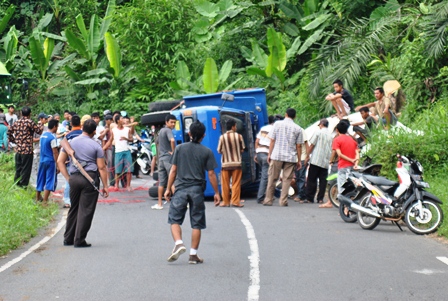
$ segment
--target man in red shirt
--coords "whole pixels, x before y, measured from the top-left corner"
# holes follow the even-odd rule
[[[345,182],[347,178],[347,174],[350,170],[354,168],[356,169],[359,161],[359,151],[357,142],[353,138],[346,133],[350,124],[343,122],[337,123],[336,129],[339,134],[340,135],[333,140],[332,149],[335,150],[339,158],[338,165],[338,194],[342,194],[342,186]],[[330,164],[334,163],[330,161]]]

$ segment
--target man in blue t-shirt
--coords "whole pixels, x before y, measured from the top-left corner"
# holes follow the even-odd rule
[[[40,140],[40,160],[38,169],[36,190],[37,192],[37,201],[41,201],[45,204],[47,204],[50,192],[55,190],[56,177],[57,171],[56,163],[58,156],[58,152],[57,143],[56,139],[55,134],[58,128],[59,120],[51,119],[48,124],[48,130],[41,135]],[[41,192],[45,191],[42,199]]]

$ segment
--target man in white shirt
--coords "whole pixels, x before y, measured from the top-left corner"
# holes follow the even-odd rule
[[[269,164],[267,161],[270,143],[271,141],[268,135],[273,126],[274,120],[274,116],[268,116],[268,122],[269,124],[262,127],[256,137],[255,146],[256,155],[254,159],[255,162],[260,165],[261,169],[261,175],[258,193],[257,194],[257,203],[261,204],[265,197],[266,189],[268,181],[268,174]]]
[[[8,108],[8,113],[6,115],[6,122],[7,122],[9,127],[11,127],[18,119],[17,115],[15,113],[14,115],[15,107],[13,105],[9,105]]]
[[[123,127],[123,117],[117,114],[114,118],[117,126],[111,130],[111,139],[107,143],[105,147],[106,148],[115,141],[115,187],[118,191],[119,179],[125,172],[126,176],[126,188],[128,191],[132,191],[131,185],[132,174],[131,174],[133,170],[131,153],[128,146],[128,142],[133,142],[133,127]]]

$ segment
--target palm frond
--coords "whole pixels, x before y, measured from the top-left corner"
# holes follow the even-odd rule
[[[399,18],[385,18],[376,22],[374,26],[366,19],[362,19],[352,23],[353,25],[340,35],[334,37],[333,44],[322,46],[319,55],[312,63],[310,69],[313,74],[310,86],[311,95],[314,97],[322,97],[321,88],[323,84],[328,85],[337,78],[343,79],[345,87],[349,87],[354,85],[372,58],[372,54],[377,54],[383,45],[382,37],[389,33],[395,23],[399,22]]]
[[[432,7],[431,13],[425,16],[423,24],[423,35],[425,39],[425,44],[426,52],[430,57],[436,58],[443,54],[445,51],[448,35],[448,1],[444,1],[437,4]]]

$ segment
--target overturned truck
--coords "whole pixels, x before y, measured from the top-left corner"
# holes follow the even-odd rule
[[[206,134],[202,143],[213,151],[218,164],[215,172],[218,176],[218,182],[220,187],[221,156],[217,151],[218,142],[221,134],[226,132],[225,124],[228,119],[235,119],[237,126],[237,132],[242,135],[246,148],[242,156],[242,192],[257,191],[260,178],[259,168],[254,161],[255,153],[254,143],[256,135],[261,127],[268,123],[265,89],[258,89],[239,90],[202,95],[186,96],[182,101],[156,102],[150,105],[151,112],[142,116],[141,123],[146,126],[163,126],[166,115],[173,114],[177,119],[176,125],[173,134],[177,145],[189,141],[189,127],[197,119],[206,125]],[[215,194],[207,177],[207,184],[205,192],[205,197],[210,197]]]

